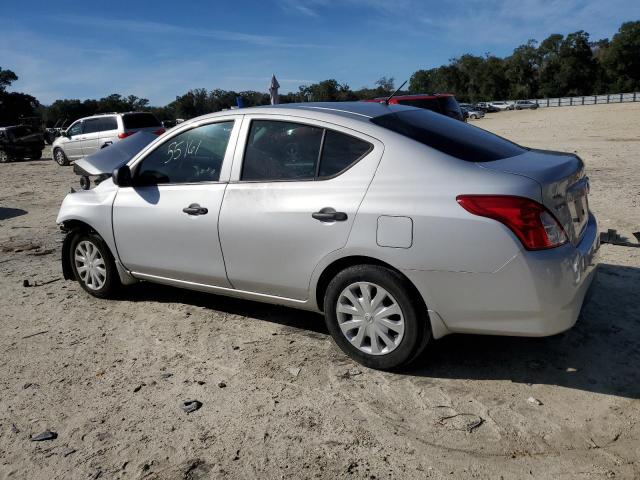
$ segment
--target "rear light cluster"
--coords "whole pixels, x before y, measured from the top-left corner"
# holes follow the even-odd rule
[[[527,250],[537,250],[553,248],[562,245],[568,241],[565,231],[549,210],[537,202],[530,199],[516,196],[496,195],[460,195],[456,199],[463,208],[472,214],[497,220],[506,226],[516,235]]]
[[[164,133],[165,133],[166,130],[162,127],[158,129],[153,132],[156,135],[160,135]]]

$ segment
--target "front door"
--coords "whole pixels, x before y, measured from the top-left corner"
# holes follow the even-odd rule
[[[232,179],[226,191],[220,216],[220,237],[229,279],[236,289],[301,300],[307,299],[310,279],[315,268],[326,255],[346,244],[356,213],[381,157],[382,147],[376,140],[345,129],[338,130],[313,122],[290,121],[253,117],[244,121],[240,139],[246,139],[246,148],[236,154]]]
[[[82,147],[83,137],[83,122],[80,120],[70,126],[67,130],[67,141],[63,144],[65,154],[69,160],[76,160],[83,157]]]
[[[118,255],[123,265],[133,273],[202,284],[229,287],[218,236],[218,216],[228,179],[231,160],[239,126],[234,129],[234,118],[227,118],[222,121],[182,129],[151,151],[132,167],[134,186],[119,189],[113,205],[113,227]]]

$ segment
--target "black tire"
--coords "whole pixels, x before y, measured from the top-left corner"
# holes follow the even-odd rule
[[[34,160],[38,160],[42,158],[42,151],[33,151],[29,156],[30,159]]]
[[[12,160],[11,159],[7,153],[3,150],[0,150],[0,163],[8,163]]]
[[[341,350],[356,361],[367,367],[382,370],[392,370],[408,364],[417,358],[431,338],[431,329],[426,307],[409,281],[397,272],[381,266],[373,265],[359,265],[350,267],[337,274],[329,284],[326,291],[324,301],[325,323],[334,340]],[[401,339],[395,348],[387,353],[375,355],[364,351],[354,346],[341,330],[337,312],[338,301],[343,291],[348,287],[356,282],[367,282],[383,288],[391,295],[400,308],[404,322],[404,331]],[[383,340],[379,336],[378,341]]]
[[[121,284],[113,257],[108,247],[102,238],[98,234],[90,232],[78,232],[69,234],[75,236],[70,243],[70,249],[68,257],[75,278],[84,290],[93,296],[100,298],[113,298],[121,288]],[[76,250],[80,244],[87,245],[83,242],[88,242],[96,248],[103,260],[104,270],[104,282],[101,286],[97,284],[94,286],[100,288],[92,288],[85,279],[91,276],[89,274],[81,275],[78,270],[82,265],[76,259]]]
[[[69,161],[65,154],[63,150],[59,148],[55,148],[53,152],[53,157],[56,162],[58,165],[63,166],[67,166],[69,165]]]

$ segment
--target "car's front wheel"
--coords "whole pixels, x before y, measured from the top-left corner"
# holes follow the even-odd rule
[[[94,233],[81,232],[76,234],[70,244],[70,260],[75,277],[85,291],[98,298],[108,298],[113,296],[121,286],[114,260],[108,247],[102,238]]]
[[[324,301],[325,320],[328,328],[338,346],[349,356],[367,367],[385,370],[397,368],[409,363],[418,356],[431,337],[430,325],[426,309],[407,280],[396,271],[378,265],[360,265],[347,268],[336,275],[327,288]]]
[[[64,152],[61,148],[56,148],[53,153],[54,160],[61,166],[65,166],[69,165],[69,161]]]
[[[0,150],[0,163],[7,163],[11,160],[7,153],[3,150]]]

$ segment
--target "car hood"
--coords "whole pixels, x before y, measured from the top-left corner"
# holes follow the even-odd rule
[[[79,174],[86,175],[91,175],[112,174],[113,170],[127,163],[139,152],[150,143],[158,137],[151,132],[140,131],[135,134],[100,150],[95,153],[75,162],[75,169]]]

